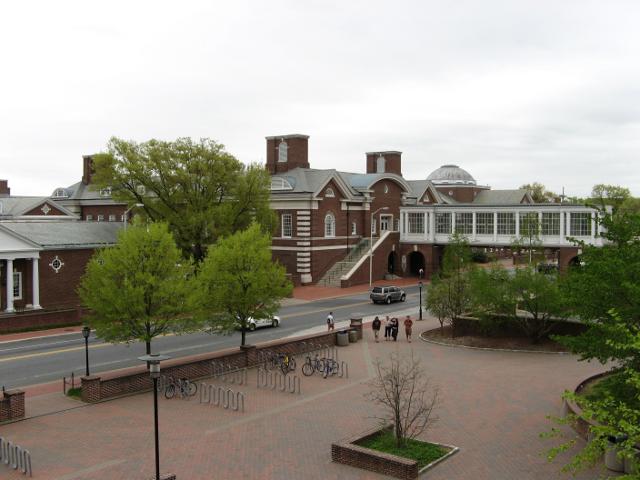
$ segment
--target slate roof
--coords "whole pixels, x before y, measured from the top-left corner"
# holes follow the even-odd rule
[[[0,218],[9,218],[23,215],[29,211],[44,203],[49,202],[62,212],[73,217],[74,214],[65,208],[52,202],[49,197],[21,196],[0,197]],[[62,220],[61,216],[57,215],[52,215],[51,220]]]
[[[40,245],[45,249],[80,248],[91,248],[116,244],[118,231],[123,227],[122,222],[84,222],[80,221],[66,222],[18,222],[4,221],[0,225],[33,242]]]
[[[515,189],[513,190],[484,190],[478,193],[474,200],[473,204],[495,205],[520,204],[525,196],[528,194],[527,190],[521,189]]]

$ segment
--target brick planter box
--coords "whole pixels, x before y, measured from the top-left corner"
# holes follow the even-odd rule
[[[0,422],[15,420],[24,418],[25,414],[25,392],[21,390],[6,390],[2,398],[0,398]]]
[[[342,442],[332,444],[331,449],[332,461],[406,480],[416,479],[419,475],[457,452],[459,448],[448,445],[433,443],[450,450],[447,454],[419,470],[417,461],[367,448],[357,445],[357,444],[378,434],[381,430],[379,427],[350,438]],[[391,425],[382,429],[382,430],[394,428]]]

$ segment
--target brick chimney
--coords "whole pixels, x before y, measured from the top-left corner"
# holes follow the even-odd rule
[[[401,165],[401,158],[402,152],[396,151],[381,151],[379,152],[366,152],[366,158],[367,162],[366,167],[366,173],[393,173],[402,176]]]
[[[92,155],[83,155],[83,170],[82,183],[86,185],[91,183],[93,173],[95,172],[93,166],[93,160]]]
[[[308,153],[308,142],[309,136],[298,134],[283,135],[266,137],[267,143],[266,169],[272,174],[285,172],[297,168],[309,168]]]
[[[0,197],[6,197],[10,196],[10,189],[8,186],[8,180],[0,180]]]

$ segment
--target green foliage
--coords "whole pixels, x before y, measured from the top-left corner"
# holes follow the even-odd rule
[[[285,276],[285,268],[273,262],[270,248],[271,238],[268,233],[262,233],[259,225],[253,223],[249,228],[219,240],[216,245],[210,247],[207,255],[201,266],[192,298],[194,306],[211,326],[217,329],[229,331],[239,326],[242,330],[242,345],[245,345],[245,334],[250,318],[258,319],[269,318],[275,314],[282,298],[290,294],[292,286]]]
[[[450,319],[449,304],[449,284],[436,276],[433,279],[430,285],[425,292],[425,298],[424,300],[425,308],[431,312],[438,320],[443,331],[445,323]]]
[[[528,190],[532,198],[535,203],[550,203],[559,202],[560,196],[557,194],[546,189],[545,185],[537,182],[533,182],[535,183],[522,185],[518,188]]]
[[[411,439],[407,439],[404,446],[398,447],[393,431],[389,430],[383,430],[375,435],[358,442],[360,446],[414,460],[418,462],[419,469],[444,456],[448,451],[438,445]]]
[[[267,231],[275,227],[275,217],[269,206],[269,174],[259,165],[245,166],[225,150],[223,145],[209,139],[193,140],[189,138],[180,138],[173,142],[154,140],[141,143],[114,138],[109,141],[107,152],[94,156],[95,171],[94,182],[100,187],[111,187],[114,199],[132,204],[143,203],[145,213],[151,220],[167,222],[185,256],[192,255],[198,262],[204,258],[206,248],[218,238],[248,227],[254,221],[259,222]]]
[[[169,332],[182,332],[196,327],[189,315],[186,301],[189,291],[189,278],[192,272],[192,263],[184,259],[166,225],[160,224],[134,225],[119,234],[117,245],[96,252],[90,261],[79,287],[79,293],[83,306],[89,309],[89,322],[99,336],[109,342],[145,341],[149,353],[151,339]]]
[[[477,269],[472,272],[470,277],[471,285],[471,302],[474,315],[479,319],[481,330],[486,334],[490,334],[509,322],[514,321],[517,301],[514,295],[511,282],[512,278],[509,272],[498,264],[494,264],[488,269]]]
[[[597,205],[603,209],[607,206],[612,206],[615,212],[627,199],[632,198],[629,188],[614,185],[602,184],[598,184],[593,187],[591,194],[592,199]]]

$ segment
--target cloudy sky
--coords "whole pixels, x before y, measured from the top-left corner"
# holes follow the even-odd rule
[[[102,150],[112,135],[143,142],[151,138],[210,137],[226,145],[228,150],[246,163],[265,160],[265,136],[292,133],[310,134],[310,166],[361,172],[365,166],[365,150],[403,150],[403,174],[408,179],[424,178],[441,164],[456,163],[470,172],[479,183],[510,189],[527,182],[539,181],[555,192],[565,188],[567,195],[586,195],[595,183],[621,184],[640,194],[640,2],[634,1],[354,1],[145,1],[59,2],[5,2],[0,7],[0,178],[8,178],[13,195],[49,194],[56,186],[68,186],[81,178],[81,155]]]

